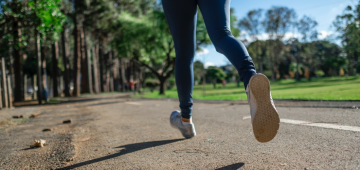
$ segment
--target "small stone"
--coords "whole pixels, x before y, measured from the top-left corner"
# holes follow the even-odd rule
[[[71,119],[67,120],[65,120],[64,119],[63,124],[66,124],[71,123]]]
[[[15,115],[11,117],[15,119],[22,118],[23,118],[23,115],[17,116],[19,115]]]
[[[52,129],[48,128],[46,128],[41,131],[45,132],[48,131],[52,131]]]

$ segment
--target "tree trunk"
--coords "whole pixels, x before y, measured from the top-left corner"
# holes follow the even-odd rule
[[[272,73],[271,78],[274,82],[276,79],[276,71],[275,71],[273,63],[271,65],[271,71]],[[272,62],[274,62],[273,60]]]
[[[33,88],[32,88],[33,90],[33,94],[32,99],[35,100],[37,99],[37,92],[35,87],[37,86],[37,82],[36,84],[37,79],[37,75],[35,75],[37,74],[33,75],[32,80],[32,84]]]
[[[143,92],[142,91],[143,85],[144,87],[145,79],[144,70],[145,69],[141,68],[139,70],[139,93]]]
[[[86,48],[87,49],[86,52],[87,55],[86,56],[87,72],[88,82],[89,93],[91,93],[92,95],[93,91],[92,78],[91,60],[90,58],[91,54],[90,49]]]
[[[64,81],[63,76],[60,76],[59,79],[59,88],[60,86],[59,91],[59,96],[62,97],[63,95],[63,91],[64,83],[63,79]]]
[[[216,79],[213,79],[213,88],[216,89]]]
[[[13,50],[14,62],[14,67],[15,81],[14,100],[16,101],[20,101],[24,98],[22,96],[23,94],[23,84],[22,80],[23,78],[22,65],[22,61],[21,48],[19,45],[21,42],[21,36],[20,21],[19,23],[18,18],[15,17],[13,23],[13,42],[14,46]],[[17,11],[17,9],[14,10]]]
[[[119,69],[119,58],[117,57],[116,56],[114,60],[113,64],[114,62],[113,74],[114,84],[113,82],[114,86],[114,91],[120,91],[119,86],[120,86],[120,82],[119,78],[120,80]]]
[[[300,80],[299,71],[299,59],[296,59],[296,70],[295,77],[298,82]]]
[[[3,56],[1,59],[1,84],[3,93],[2,96],[3,107],[8,107],[8,100],[9,96],[7,95],[7,91],[11,89],[7,89],[7,85],[6,81],[7,79],[6,72],[6,68],[5,59]],[[26,92],[25,89],[24,92]]]
[[[24,89],[23,94],[23,100],[26,101],[27,87],[27,76],[28,75],[24,74],[23,83],[24,88],[22,89]],[[6,93],[5,89],[3,89],[5,94],[6,94]],[[7,104],[5,104],[5,107],[7,107]],[[6,78],[3,79],[6,80]],[[3,83],[6,84],[6,82]]]
[[[66,27],[66,26],[64,23],[62,34],[62,53],[64,69],[64,76],[63,74],[64,80],[64,94],[66,97],[70,97],[70,85],[69,68],[69,48],[68,39],[68,35]]]
[[[42,80],[41,85],[42,83],[42,89],[40,89],[41,93],[42,97],[43,95],[43,100],[48,100],[49,93],[47,83],[47,79],[46,64],[45,47],[42,42],[40,49],[41,53],[41,64],[42,68],[41,66],[42,74]]]
[[[73,96],[80,96],[80,83],[79,79],[81,66],[81,49],[80,38],[79,33],[80,31],[77,25],[76,16],[74,18],[74,27],[73,31],[74,43],[74,70],[73,68],[74,73],[73,73],[74,78],[73,83],[74,85]]]
[[[104,59],[102,46],[100,44],[99,51],[99,56],[100,72],[100,84],[101,92],[105,92],[104,85]]]
[[[87,58],[88,58],[87,54],[86,41],[85,37],[84,28],[82,27],[80,27],[80,34],[81,52],[81,93],[91,93],[92,91],[90,86],[91,86],[89,75],[90,76],[92,75],[89,73],[88,62]]]
[[[52,59],[53,75],[53,97],[59,97],[58,84],[58,57],[59,51],[58,46],[58,42],[54,42],[56,43],[52,44]]]
[[[98,45],[95,45],[95,48],[94,46],[92,50],[93,56],[92,54],[93,58],[93,79],[94,89],[95,93],[99,93],[100,92],[99,81],[98,59]]]
[[[123,91],[127,90],[125,88],[126,79],[125,72],[125,59],[121,58],[120,60],[121,64],[120,69],[121,77],[122,91]]]
[[[259,63],[259,66],[260,68],[259,67],[260,73],[263,73],[263,64],[262,57]]]
[[[166,80],[168,80],[163,77],[161,77],[160,79],[159,77],[160,85],[160,90],[159,95],[165,95],[166,85]]]
[[[37,80],[36,78],[37,84],[37,94],[38,104],[42,104],[42,91],[41,93],[42,86],[41,81],[42,83],[41,77],[42,79],[41,72],[41,55],[40,50],[41,52],[40,48],[41,44],[40,43],[40,38],[38,33],[36,29],[35,31],[36,43],[36,49],[35,47],[36,52],[37,64]],[[35,94],[35,91],[34,92]]]
[[[109,86],[109,91],[112,92],[114,91],[114,68],[113,55],[113,51],[110,51],[109,54],[109,60],[108,58],[109,66],[110,66],[108,70],[109,79],[108,80],[109,85],[108,88]]]

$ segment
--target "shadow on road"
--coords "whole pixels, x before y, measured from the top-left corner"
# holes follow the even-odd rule
[[[145,149],[149,148],[163,145],[179,141],[183,140],[185,139],[175,139],[173,140],[168,140],[156,141],[146,142],[131,144],[126,145],[117,147],[115,148],[125,148],[121,150],[120,151],[120,152],[109,155],[102,157],[90,160],[72,165],[67,167],[57,169],[60,170],[64,170],[76,168],[91,164],[114,158],[117,157],[130,153]]]
[[[217,170],[235,170],[240,168],[245,165],[243,164],[245,163],[236,163],[231,165],[230,165],[216,169]]]

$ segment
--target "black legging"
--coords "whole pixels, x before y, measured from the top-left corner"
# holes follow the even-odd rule
[[[192,93],[194,81],[193,70],[193,61],[196,49],[196,35],[197,7],[199,7],[201,11],[210,37],[217,51],[225,55],[237,70],[240,76],[240,80],[244,82],[245,89],[251,77],[256,74],[255,66],[245,47],[242,42],[237,39],[231,34],[230,27],[230,0],[162,0],[164,10],[174,41],[176,54],[175,75],[178,94],[179,98],[182,117],[188,119],[191,117],[193,101],[192,100]]]

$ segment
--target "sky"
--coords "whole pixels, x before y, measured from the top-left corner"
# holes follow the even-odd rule
[[[341,15],[346,6],[350,5],[353,6],[359,2],[356,0],[231,0],[231,7],[235,9],[235,14],[239,20],[244,17],[250,10],[262,8],[265,11],[273,6],[285,6],[293,9],[296,11],[298,19],[305,15],[306,15],[314,19],[318,22],[317,31],[322,34],[318,38],[323,39],[332,34],[334,34],[334,28],[331,28],[332,23],[337,15]],[[230,63],[225,56],[217,52],[213,46],[214,45],[207,45],[202,52],[198,52],[195,57],[195,60],[199,60],[205,63],[205,67],[213,65],[220,66]],[[289,31],[289,36],[291,33]]]

